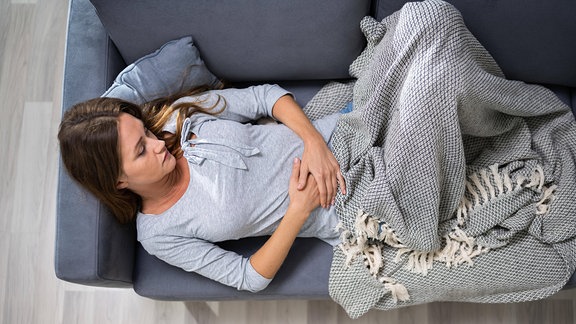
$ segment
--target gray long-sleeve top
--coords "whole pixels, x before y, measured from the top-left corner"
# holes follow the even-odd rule
[[[182,140],[182,147],[189,162],[190,182],[186,192],[176,204],[160,215],[138,214],[137,221],[138,239],[147,251],[168,263],[188,271],[192,271],[240,290],[257,291],[264,289],[271,281],[257,273],[251,265],[248,258],[223,249],[212,242],[273,234],[286,211],[289,203],[288,188],[293,159],[303,154],[303,141],[287,127],[281,124],[255,125],[249,122],[265,117],[272,117],[272,107],[279,98],[290,93],[275,85],[263,85],[242,89],[227,89],[210,91],[197,97],[187,97],[179,100],[186,101],[202,100],[204,106],[210,106],[218,101],[219,96],[225,99],[226,109],[217,116],[199,113],[184,121],[183,139],[191,132],[198,136],[195,140]],[[337,219],[334,208],[327,209],[317,208],[310,216],[299,233],[299,237],[317,237],[333,245],[338,244]],[[337,123],[338,113],[313,122],[327,143]],[[176,126],[174,117],[164,130],[174,132]]]

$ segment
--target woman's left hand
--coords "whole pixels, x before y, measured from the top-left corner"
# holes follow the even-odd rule
[[[339,186],[342,194],[346,194],[346,185],[338,163],[336,159],[322,138],[318,139],[311,139],[305,142],[300,171],[300,175],[297,189],[302,190],[306,185],[306,181],[308,174],[312,174],[317,184],[320,197],[320,204],[323,208],[327,208],[334,203],[335,197]]]
[[[346,194],[346,186],[337,161],[324,140],[322,136],[315,128],[298,104],[291,95],[284,95],[276,101],[272,109],[272,116],[287,126],[299,136],[304,141],[304,151],[302,156],[297,190],[303,190],[306,186],[308,175],[312,174],[316,182],[320,196],[320,205],[324,208],[328,208],[334,201],[339,185],[342,194]]]

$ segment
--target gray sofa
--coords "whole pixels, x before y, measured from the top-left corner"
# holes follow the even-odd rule
[[[364,40],[359,28],[360,19],[368,14],[380,19],[401,8],[404,0],[336,0],[312,2],[304,0],[197,1],[193,0],[138,1],[120,0],[71,0],[70,7],[63,92],[63,111],[80,101],[99,96],[109,87],[116,76],[126,65],[158,48],[167,41],[191,34],[209,69],[217,76],[237,86],[262,83],[278,83],[293,92],[301,105],[305,105],[328,80],[347,80],[348,66],[364,47]],[[332,255],[332,247],[316,239],[297,239],[284,265],[268,288],[257,294],[237,290],[171,266],[147,254],[137,242],[134,225],[119,225],[102,204],[75,184],[60,165],[55,254],[55,269],[58,278],[79,284],[108,287],[132,287],[139,295],[162,300],[289,299],[328,298],[328,278]],[[489,0],[449,0],[461,11],[470,30],[497,60],[508,78],[547,85],[576,112],[576,22],[573,18],[576,2],[562,0],[514,0],[497,2]],[[220,243],[223,247],[247,255],[253,253],[267,238],[259,237]],[[566,287],[576,286],[574,275]]]

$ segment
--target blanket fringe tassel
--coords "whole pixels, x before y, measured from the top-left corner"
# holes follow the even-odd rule
[[[361,210],[358,211],[354,225],[355,233],[347,230],[340,224],[342,242],[339,246],[346,256],[346,265],[350,265],[356,257],[361,255],[370,274],[378,279],[391,293],[394,302],[410,300],[410,296],[406,287],[392,278],[379,274],[384,267],[383,249],[386,245],[398,250],[393,262],[398,263],[407,255],[406,269],[412,272],[426,276],[429,270],[433,268],[434,261],[445,263],[448,268],[457,267],[465,263],[469,266],[473,266],[475,257],[488,252],[490,249],[477,244],[474,237],[469,236],[461,228],[465,223],[469,213],[477,207],[505,194],[524,188],[531,188],[543,194],[536,206],[536,214],[547,214],[557,186],[545,187],[545,181],[544,172],[541,166],[537,166],[530,178],[519,176],[513,181],[507,171],[500,173],[496,164],[485,170],[472,174],[466,182],[466,193],[461,200],[459,207],[456,212],[457,224],[450,232],[443,237],[443,248],[437,251],[428,252],[413,250],[403,245],[392,228]]]

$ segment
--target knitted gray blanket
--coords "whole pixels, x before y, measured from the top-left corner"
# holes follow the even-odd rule
[[[494,60],[466,28],[459,12],[449,4],[438,0],[406,4],[403,9],[379,22],[367,16],[360,25],[368,41],[367,48],[350,68],[355,84],[331,84],[320,92],[305,108],[312,118],[342,106],[353,97],[354,110],[341,118],[333,138],[334,151],[347,181],[348,194],[337,196],[337,209],[342,225],[342,244],[335,248],[329,283],[331,297],[345,309],[350,317],[357,318],[373,308],[388,309],[433,301],[516,302],[547,297],[563,288],[576,266],[576,124],[569,108],[546,88],[506,79]]]

